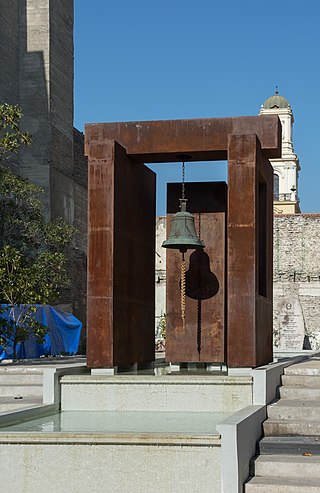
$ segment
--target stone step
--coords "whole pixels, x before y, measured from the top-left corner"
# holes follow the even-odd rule
[[[320,455],[320,437],[292,436],[267,436],[260,440],[257,445],[257,452],[262,455],[297,455],[301,456],[305,453],[310,453],[314,455]]]
[[[292,400],[300,399],[305,400],[309,400],[320,399],[320,388],[303,387],[297,386],[281,386],[280,389],[280,398]]]
[[[311,358],[309,360],[289,366],[284,369],[284,374],[287,375],[301,375],[316,376],[320,376],[320,359],[318,358]]]
[[[23,408],[27,408],[36,406],[42,404],[42,396],[30,396],[28,397],[24,397],[21,399],[17,399],[13,397],[0,397],[0,414],[7,411],[12,411],[17,410]]]
[[[5,366],[7,365],[2,366],[0,363],[0,374],[43,374],[43,370],[44,368],[43,366],[35,367],[19,365],[15,366],[13,365]]]
[[[320,483],[320,455],[311,456],[283,455],[280,457],[277,455],[263,455],[256,458],[253,463],[252,470],[254,476],[271,477],[281,477],[302,478],[309,477],[314,479],[318,478]]]
[[[245,485],[245,493],[320,493],[320,482],[318,478],[314,479],[308,478],[274,477],[273,478],[267,477],[252,477]]]
[[[320,388],[320,375],[282,375],[282,385],[292,387],[303,387]]]
[[[282,398],[274,403],[268,406],[268,417],[272,419],[298,420],[311,421],[318,421],[320,417],[320,400],[290,400]]]
[[[20,384],[37,384],[41,385],[43,382],[43,373],[20,373],[14,372],[16,373],[0,373],[0,386],[4,384],[9,384],[13,385]]]
[[[18,384],[14,385],[8,384],[0,384],[0,397],[15,397],[20,396],[24,397],[29,396],[42,396],[43,392],[43,388],[42,384]]]
[[[291,420],[279,419],[273,419],[269,418],[263,423],[263,427],[265,436],[320,436],[320,421]]]

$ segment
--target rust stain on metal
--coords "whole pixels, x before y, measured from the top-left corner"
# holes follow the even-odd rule
[[[88,154],[89,143],[103,141],[107,139],[116,140],[126,149],[129,156],[133,159],[140,162],[154,162],[177,161],[176,154],[183,153],[190,153],[192,161],[209,160],[220,160],[227,159],[228,143],[229,135],[237,134],[239,135],[256,133],[261,142],[262,148],[267,158],[281,157],[281,123],[276,115],[264,116],[200,119],[159,121],[127,122],[89,124],[85,125],[86,140],[85,149]]]
[[[225,239],[227,188],[225,183],[187,183],[188,211],[194,213],[196,228],[200,228],[201,239],[205,242],[205,250],[188,251],[186,258],[187,271],[186,276],[186,322],[183,328],[179,303],[180,291],[180,272],[181,254],[176,250],[167,250],[167,301],[166,360],[173,362],[225,362],[225,295],[226,291],[225,278]],[[168,216],[167,225],[170,232],[170,223],[173,213],[177,210],[180,191],[180,184],[169,184],[167,193],[168,201]]]

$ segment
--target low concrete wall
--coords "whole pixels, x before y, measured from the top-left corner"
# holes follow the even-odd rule
[[[250,460],[255,455],[256,443],[262,433],[262,424],[266,417],[266,406],[251,405],[253,406],[248,406],[227,418],[217,425],[217,429],[221,436],[221,459],[222,493],[243,493],[243,483],[247,480],[249,473]]]
[[[33,493],[39,488],[47,493],[89,491],[93,493],[109,492],[134,493],[149,493],[154,490],[158,493],[176,492],[181,493],[221,493],[220,464],[220,438],[176,439],[171,436],[167,442],[160,436],[147,441],[147,436],[137,437],[135,444],[132,435],[123,435],[122,437],[86,436],[77,435],[65,437],[37,433],[33,438],[30,434],[0,436],[0,472],[5,481],[5,490],[12,493],[20,492]],[[11,474],[7,473],[14,470]]]
[[[285,368],[308,358],[308,356],[299,356],[294,357],[287,360],[269,364],[252,370],[253,382],[253,404],[260,405],[267,405],[278,398],[278,390],[281,385],[281,377],[283,374]]]
[[[88,371],[85,363],[80,363],[69,367],[55,368],[45,368],[43,371],[43,404],[55,404],[56,408],[59,409],[61,400],[61,392],[60,379],[63,375],[78,374],[84,373]]]
[[[68,410],[140,411],[205,412],[234,412],[252,403],[252,377],[204,376],[177,376],[173,375],[165,376],[109,376],[75,375],[61,377],[61,410]]]

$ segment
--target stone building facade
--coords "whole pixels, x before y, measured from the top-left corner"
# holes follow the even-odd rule
[[[165,319],[166,295],[166,249],[161,246],[166,237],[166,216],[160,216],[156,218],[156,246],[155,269],[155,306],[156,310],[155,317],[155,332],[156,340],[163,338],[163,328]]]
[[[83,135],[73,128],[73,33],[74,9],[73,0],[0,0],[0,99],[2,103],[17,104],[21,106],[24,116],[22,123],[23,128],[32,134],[32,147],[23,150],[9,163],[14,172],[23,176],[42,187],[44,191],[43,199],[47,220],[61,217],[79,230],[70,257],[70,271],[72,279],[72,287],[64,292],[60,301],[72,307],[75,314],[85,323],[86,257],[87,168],[86,160],[83,155]]]
[[[274,342],[276,347],[294,348],[295,345],[304,345],[305,349],[320,350],[320,251],[319,247],[320,239],[320,213],[318,214],[295,214],[283,216],[275,216],[274,222]],[[281,340],[282,332],[287,332],[286,340]],[[293,307],[286,315],[286,305]]]

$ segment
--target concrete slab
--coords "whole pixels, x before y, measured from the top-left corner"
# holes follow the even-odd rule
[[[9,397],[7,396],[21,397],[42,396],[43,388],[42,384],[35,384],[27,383],[13,384],[9,382],[5,384],[0,384],[0,397]]]
[[[316,399],[316,400],[320,399],[320,388],[314,387],[310,387],[304,386],[306,387],[296,386],[282,386],[280,389],[280,397],[284,399],[293,400],[297,399],[300,400],[311,400]]]
[[[6,371],[5,373],[0,371],[0,386],[8,384],[14,385],[18,384],[34,384],[43,385],[43,370],[38,371],[34,372],[25,371],[21,372],[10,372]]]
[[[245,484],[245,493],[315,493],[320,493],[320,486],[319,479],[313,479],[305,478],[301,479],[295,478],[288,478],[276,477],[272,478],[266,477],[253,477],[249,482]]]
[[[268,419],[264,422],[263,427],[265,436],[320,436],[320,421],[291,420],[279,419]]]
[[[282,385],[292,387],[305,387],[320,388],[320,375],[297,375],[293,374],[291,375],[283,375],[282,378]]]
[[[41,405],[42,403],[42,394],[39,396],[32,396],[20,398],[16,398],[11,396],[5,397],[0,397],[0,414],[7,411],[11,411]]]
[[[299,399],[291,400],[282,398],[278,401],[268,406],[268,417],[272,419],[283,419],[290,420],[288,419],[311,421],[319,421],[320,417],[320,400],[303,400]]]
[[[258,443],[258,450],[259,454],[268,455],[272,455],[276,454],[279,458],[279,455],[297,455],[301,456],[305,453],[311,453],[314,455],[320,455],[320,437],[315,437],[295,436],[291,437],[277,436],[263,437]]]
[[[320,455],[312,456],[283,455],[280,457],[277,455],[264,455],[256,458],[254,462],[254,472],[255,476],[273,477],[274,476],[280,477],[303,478],[311,478],[320,480]]]
[[[287,375],[320,375],[320,357],[313,357],[309,359],[300,363],[287,367],[284,372]]]

